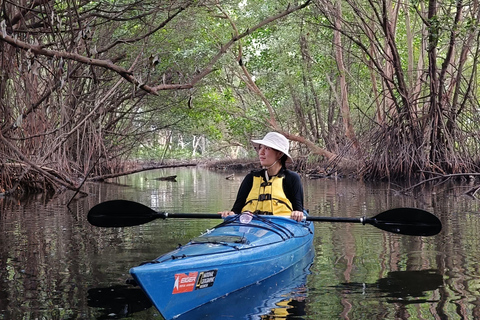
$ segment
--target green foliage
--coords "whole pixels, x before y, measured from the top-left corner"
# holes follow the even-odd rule
[[[331,1],[315,0],[300,10],[291,12],[279,19],[275,17],[297,5],[286,1],[137,1],[122,0],[73,3],[56,1],[53,7],[29,8],[10,3],[19,12],[25,11],[23,24],[1,27],[0,37],[11,35],[29,49],[3,39],[2,61],[15,61],[2,64],[0,111],[3,136],[8,137],[24,155],[34,154],[27,163],[17,152],[0,146],[0,153],[23,164],[68,164],[76,174],[84,174],[99,157],[112,167],[131,154],[147,158],[171,157],[188,158],[235,154],[231,150],[272,129],[274,120],[279,129],[309,140],[328,151],[355,160],[383,159],[381,171],[388,174],[393,162],[399,164],[399,176],[415,169],[421,174],[440,168],[441,172],[474,168],[473,161],[480,147],[474,133],[479,130],[477,56],[473,54],[478,46],[478,19],[469,6],[453,1],[444,3],[429,17],[428,4],[417,1],[402,3],[367,2],[356,0],[338,2],[342,12]],[[415,150],[417,154],[406,157],[408,164],[398,162],[398,149]],[[38,149],[32,152],[31,147],[43,145],[45,141],[56,141],[51,150]],[[295,146],[300,155],[309,156],[313,149]],[[334,35],[339,37],[341,45],[335,48]],[[427,54],[426,49],[435,49],[436,57]],[[349,118],[355,132],[347,132]],[[384,128],[391,130],[381,139]],[[349,109],[340,109],[347,101]],[[351,153],[352,145],[359,149]],[[256,87],[249,82],[250,75]],[[354,135],[361,140],[359,146]]]

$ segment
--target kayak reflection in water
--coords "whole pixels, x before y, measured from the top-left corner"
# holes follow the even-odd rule
[[[293,162],[293,160],[289,153],[289,142],[286,137],[279,133],[275,132],[270,132],[261,140],[252,140],[253,145],[257,151],[262,169],[250,172],[243,180],[239,189],[235,203],[230,211],[218,212],[224,218],[230,215],[239,214],[243,212],[250,212],[254,214],[269,215],[288,216],[297,221],[304,220],[303,195],[303,188],[300,177],[297,173],[287,169],[285,164]]]
[[[272,308],[268,314],[261,315],[260,318],[262,320],[288,319],[296,319],[298,320],[305,319],[301,316],[306,316],[305,305],[306,307],[305,296],[299,296],[290,299],[281,301],[276,304],[276,308]],[[305,290],[306,293],[306,287]]]

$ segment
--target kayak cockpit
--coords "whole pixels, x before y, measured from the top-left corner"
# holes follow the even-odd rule
[[[280,217],[274,217],[252,216],[252,219],[246,223],[242,221],[241,215],[229,217],[223,222],[212,229],[208,229],[204,233],[165,255],[162,255],[149,263],[161,263],[169,260],[173,260],[229,253],[233,251],[240,251],[247,250],[284,242],[292,238],[305,236],[311,234],[309,227],[301,228],[302,232],[299,232],[299,223],[288,218]],[[280,219],[281,224],[273,222],[273,220]],[[289,224],[292,224],[293,228],[289,228]]]

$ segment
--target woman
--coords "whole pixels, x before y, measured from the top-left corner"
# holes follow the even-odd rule
[[[270,132],[261,140],[251,140],[258,153],[259,159],[263,169],[250,172],[244,179],[239,189],[236,200],[231,211],[218,212],[225,218],[230,215],[239,214],[247,211],[256,214],[270,214],[284,216],[288,216],[296,221],[300,221],[304,218],[303,207],[303,189],[300,178],[298,174],[286,168],[286,162],[294,162],[289,154],[289,142],[284,136],[276,132]]]

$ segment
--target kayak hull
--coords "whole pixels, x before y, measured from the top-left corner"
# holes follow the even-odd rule
[[[173,319],[202,305],[273,276],[292,267],[312,252],[313,226],[311,222],[296,222],[288,218],[273,216],[247,216],[246,223],[244,217],[237,216],[228,220],[185,245],[150,262],[131,269],[130,273],[165,319]]]

